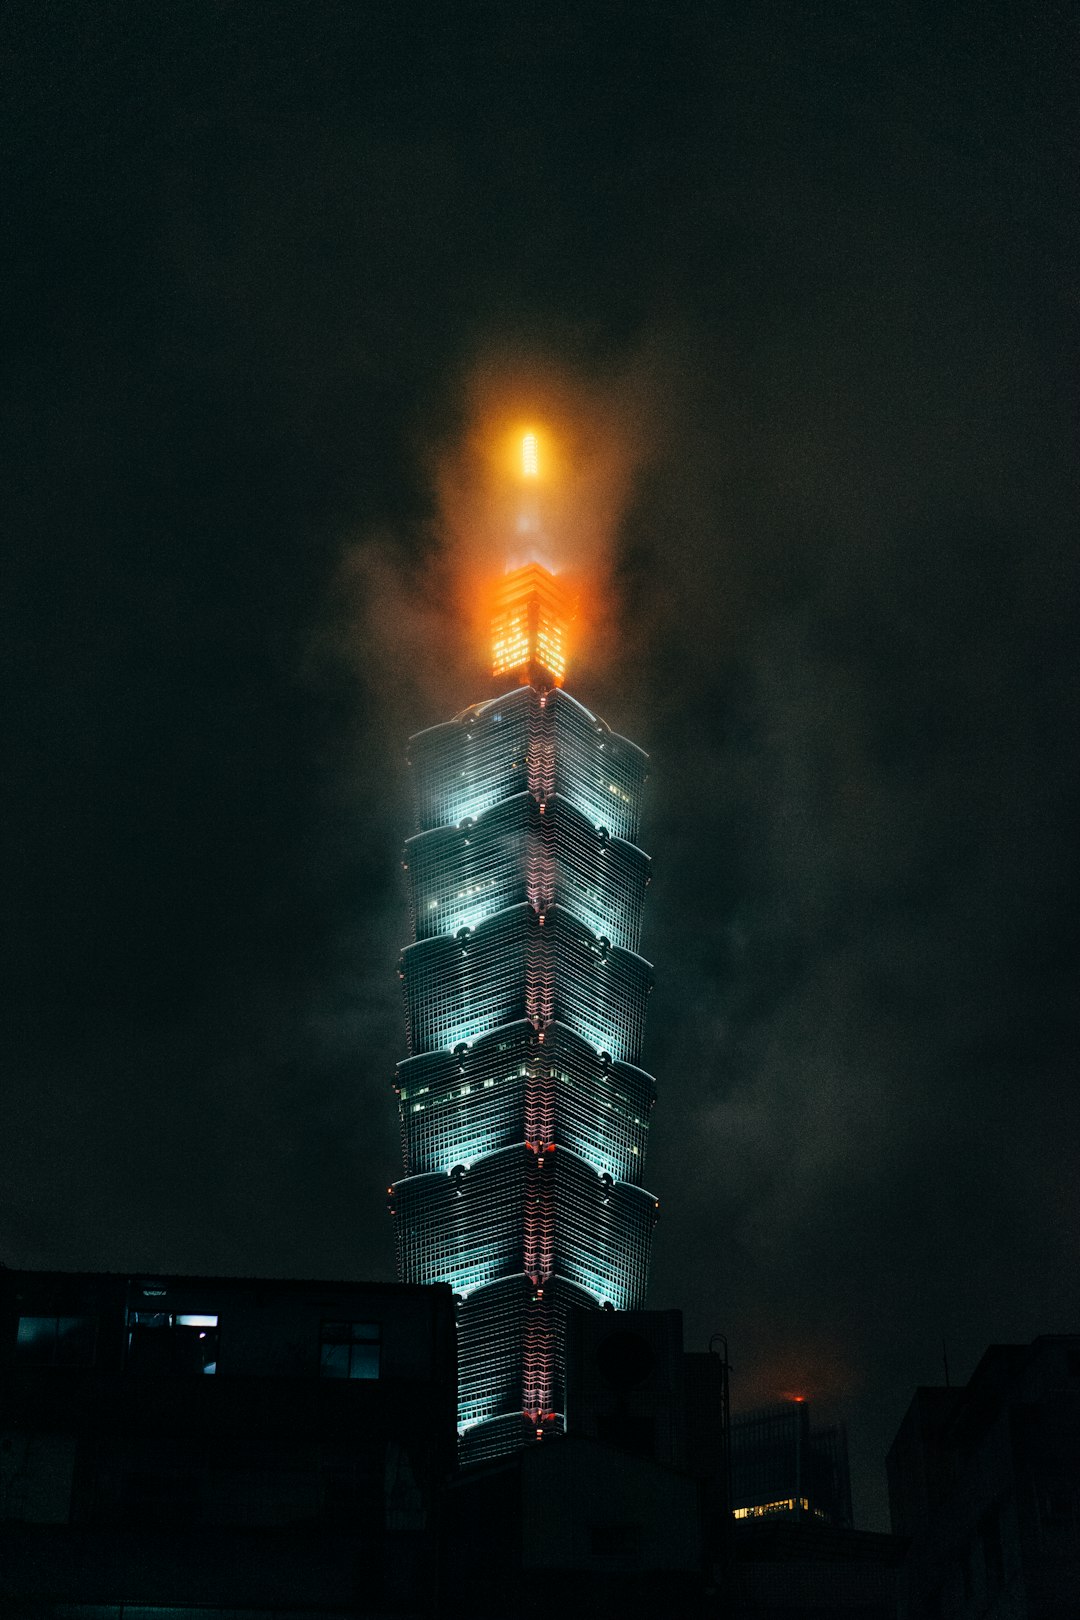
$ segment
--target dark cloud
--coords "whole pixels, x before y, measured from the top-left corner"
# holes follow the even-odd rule
[[[389,1275],[393,1261],[382,1199],[399,1151],[389,1080],[404,1037],[394,961],[407,924],[397,862],[408,819],[404,737],[479,695],[456,584],[469,506],[447,500],[483,399],[509,397],[525,375],[560,380],[620,442],[606,554],[612,607],[572,683],[580,697],[652,751],[650,951],[658,967],[647,1056],[661,1084],[648,1175],[662,1200],[652,1302],[683,1306],[692,1342],[728,1332],[740,1401],[796,1387],[849,1418],[863,1515],[881,1520],[880,1460],[914,1383],[939,1378],[941,1336],[960,1375],[988,1341],[1075,1327],[1077,1101],[1069,1076],[1076,987],[1075,127],[1066,7],[869,10],[856,6],[641,7],[415,10],[389,23],[348,5],[232,7],[10,6],[4,17],[12,63],[13,333],[3,391],[9,518],[9,1080],[2,1090],[2,1252],[12,1263]]]

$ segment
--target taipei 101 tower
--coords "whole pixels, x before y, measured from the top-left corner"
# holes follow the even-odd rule
[[[406,1283],[448,1282],[458,1296],[459,1430],[463,1462],[502,1455],[563,1429],[566,1321],[570,1307],[629,1309],[642,1306],[657,1201],[641,1184],[655,1081],[638,1066],[652,971],[637,949],[650,862],[636,841],[648,757],[563,689],[574,603],[556,575],[535,559],[506,573],[495,594],[492,627],[494,694],[410,740],[416,830],[404,846],[414,937],[401,956],[409,1056],[396,1068],[405,1174],[390,1191],[399,1273]],[[518,530],[542,542],[542,475],[534,433],[522,442]]]

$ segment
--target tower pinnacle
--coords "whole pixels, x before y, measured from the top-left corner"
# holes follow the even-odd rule
[[[492,620],[492,673],[494,677],[516,676],[523,685],[562,686],[566,672],[568,635],[575,608],[574,599],[555,575],[540,563],[530,562],[506,574],[496,590]]]

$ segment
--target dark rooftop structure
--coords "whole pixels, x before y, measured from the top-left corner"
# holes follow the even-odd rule
[[[836,1526],[814,1519],[796,1519],[783,1514],[737,1521],[734,1539],[734,1556],[730,1586],[732,1620],[856,1620],[898,1620],[898,1576],[904,1549],[903,1540],[891,1535]]]

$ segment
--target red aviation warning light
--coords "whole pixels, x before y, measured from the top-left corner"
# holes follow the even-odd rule
[[[497,588],[492,619],[492,674],[497,677],[515,673],[523,683],[560,686],[565,678],[569,626],[574,616],[574,600],[552,572],[540,564],[533,561],[507,574]]]

